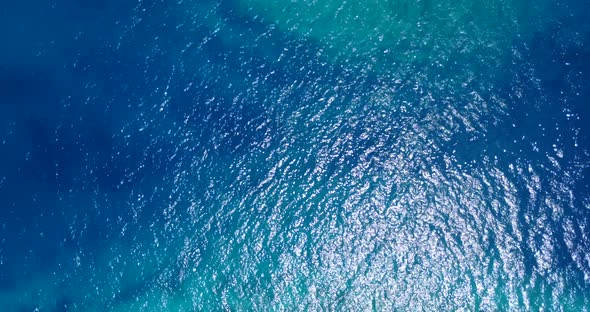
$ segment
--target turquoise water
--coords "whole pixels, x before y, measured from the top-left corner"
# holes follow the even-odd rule
[[[101,1],[91,4],[31,1],[0,5],[0,127],[0,306],[2,311],[500,311],[590,311],[590,160],[590,26],[587,1],[521,3],[516,1],[368,1],[361,3],[327,0],[306,1],[240,0],[160,2]]]

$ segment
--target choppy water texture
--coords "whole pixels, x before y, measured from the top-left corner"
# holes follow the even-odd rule
[[[26,1],[0,3],[0,304],[2,311],[332,311],[509,310],[590,311],[590,26],[588,1],[445,0],[293,1],[264,0],[174,1]]]

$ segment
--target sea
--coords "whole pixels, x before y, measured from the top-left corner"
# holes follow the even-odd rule
[[[590,1],[584,0],[178,0],[21,0],[0,2],[0,311],[590,311]]]

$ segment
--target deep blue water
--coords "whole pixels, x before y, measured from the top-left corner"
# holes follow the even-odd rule
[[[508,0],[460,5],[444,1],[369,1],[363,11],[348,2],[319,1],[309,10],[270,1],[99,1],[91,4],[30,0],[0,5],[0,311],[63,311],[436,310],[521,310],[590,311],[590,29],[588,1],[548,2],[533,8]],[[313,20],[341,5],[345,8],[335,24]],[[393,15],[380,15],[386,3]]]

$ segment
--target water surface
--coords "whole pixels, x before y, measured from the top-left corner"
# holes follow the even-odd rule
[[[0,144],[0,305],[7,311],[92,311],[409,310],[527,310],[588,311],[590,304],[589,173],[590,161],[590,23],[584,15],[590,8],[586,1],[538,1],[532,5],[510,0],[477,1],[309,1],[239,0],[162,2],[105,0],[92,4],[31,1],[0,5]]]

